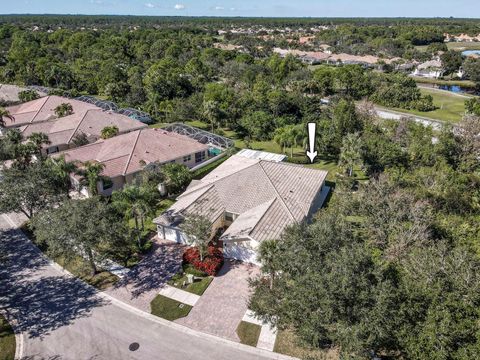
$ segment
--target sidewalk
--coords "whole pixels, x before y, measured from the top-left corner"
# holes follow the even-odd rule
[[[269,323],[265,323],[257,318],[254,312],[248,309],[242,320],[243,321],[255,324],[261,326],[261,330],[256,347],[259,348],[270,351],[273,351],[276,339],[277,332],[276,328],[272,327]]]
[[[200,296],[174,287],[167,284],[160,290],[159,294],[185,304],[192,306],[194,306],[200,298]]]

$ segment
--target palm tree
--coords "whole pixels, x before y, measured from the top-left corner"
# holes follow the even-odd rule
[[[69,196],[69,189],[72,187],[70,174],[77,172],[77,166],[72,162],[67,162],[63,155],[57,158],[49,158],[48,162],[52,170],[56,175],[60,182],[62,187],[64,188],[68,198]]]
[[[274,140],[282,149],[283,153],[287,152],[286,151],[286,147],[290,145],[290,140],[287,127],[281,127],[276,130],[274,136]]]
[[[31,134],[28,138],[29,142],[33,144],[35,151],[36,155],[41,156],[41,150],[44,144],[45,145],[50,145],[51,143],[47,135],[43,133],[36,133],[36,132]]]
[[[119,212],[124,214],[127,219],[134,219],[135,231],[139,248],[143,247],[141,234],[144,230],[145,218],[155,210],[153,204],[155,200],[155,195],[149,188],[141,186],[139,187],[131,185],[126,187],[121,191],[115,191],[112,195],[112,204]]]
[[[62,103],[55,108],[55,113],[59,118],[67,116],[73,114],[73,108],[71,104],[69,103]]]
[[[208,121],[211,125],[212,129],[212,132],[214,132],[214,128],[219,125],[220,115],[220,111],[219,106],[217,101],[210,100],[203,103],[203,114]]]
[[[262,272],[269,274],[270,285],[269,285],[272,290],[275,277],[277,271],[276,268],[276,262],[278,258],[278,244],[276,240],[266,240],[260,243],[258,254],[258,258],[262,265]]]
[[[361,165],[362,160],[361,153],[361,141],[360,137],[358,133],[351,133],[346,136],[343,140],[340,156],[339,165],[345,168],[348,175],[350,178],[353,174],[353,170],[355,166]]]
[[[4,127],[6,126],[5,119],[6,118],[10,119],[13,123],[15,120],[14,116],[10,114],[10,112],[6,109],[2,107],[0,107],[0,127]]]
[[[83,168],[77,171],[77,172],[82,178],[80,182],[82,186],[86,186],[91,196],[98,195],[98,182],[106,179],[101,174],[105,166],[101,163],[93,162],[85,162]]]

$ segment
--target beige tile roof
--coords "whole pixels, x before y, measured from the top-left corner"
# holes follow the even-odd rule
[[[217,219],[219,213],[230,212],[239,215],[224,235],[224,239],[241,238],[248,236],[258,241],[277,238],[286,226],[302,221],[310,215],[315,198],[319,194],[328,172],[286,163],[245,158],[235,154],[200,181],[191,186],[179,197],[177,202],[168,210],[169,214],[185,215],[189,213],[214,214],[210,219]]]
[[[77,100],[53,95],[44,97],[18,105],[7,107],[7,109],[14,117],[14,121],[7,119],[6,127],[19,126],[37,122],[45,121],[57,118],[55,114],[55,108],[63,103],[71,103],[73,110],[73,115],[79,116],[83,116],[87,110],[94,109],[100,109],[94,105]]]
[[[121,114],[107,112],[100,109],[92,109],[82,113],[76,113],[69,116],[42,122],[36,122],[29,124],[21,129],[25,138],[35,132],[40,132],[48,135],[50,141],[52,146],[71,143],[76,134],[85,133],[91,141],[95,141],[99,139],[103,128],[114,125],[118,127],[120,134],[147,127],[145,124]]]
[[[131,132],[108,139],[104,140],[99,140],[95,143],[62,152],[55,156],[65,155],[66,161],[75,161],[79,162],[94,161],[103,163],[105,166],[103,174],[107,176],[112,177],[138,172],[143,168],[144,164],[148,164],[153,162],[162,163],[166,163],[178,158],[198,152],[208,150],[208,145],[202,144],[186,136],[158,129],[148,129],[148,128]]]

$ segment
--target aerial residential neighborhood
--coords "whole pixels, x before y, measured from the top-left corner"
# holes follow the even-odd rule
[[[284,0],[203,2],[67,1],[7,2],[0,8],[0,360],[176,359],[433,360],[480,359],[480,15],[476,2],[420,1],[410,4],[383,0],[293,1]]]

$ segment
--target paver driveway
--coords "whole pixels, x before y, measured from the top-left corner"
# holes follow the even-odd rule
[[[187,317],[175,321],[178,323],[194,329],[239,342],[239,340],[236,330],[247,309],[247,302],[249,297],[250,291],[248,284],[248,278],[255,276],[259,273],[259,268],[254,265],[237,262],[232,263],[226,260],[225,264],[205,292],[200,298]]]
[[[150,303],[164,285],[181,267],[183,250],[183,246],[179,244],[156,239],[154,245],[153,251],[149,254],[136,266],[129,271],[128,275],[123,278],[113,287],[106,290],[108,294],[118,299],[144,311],[150,312]]]
[[[189,360],[210,359],[214,360],[233,359],[239,360],[262,359],[287,359],[288,357],[235,343],[196,332],[132,308],[96,290],[77,279],[68,276],[50,263],[30,241],[20,232],[12,228],[0,214],[0,253],[2,257],[0,264],[0,307],[8,312],[11,321],[23,344],[17,356],[25,360],[87,360]],[[134,342],[138,342],[140,346],[136,351],[130,351],[130,345]]]

